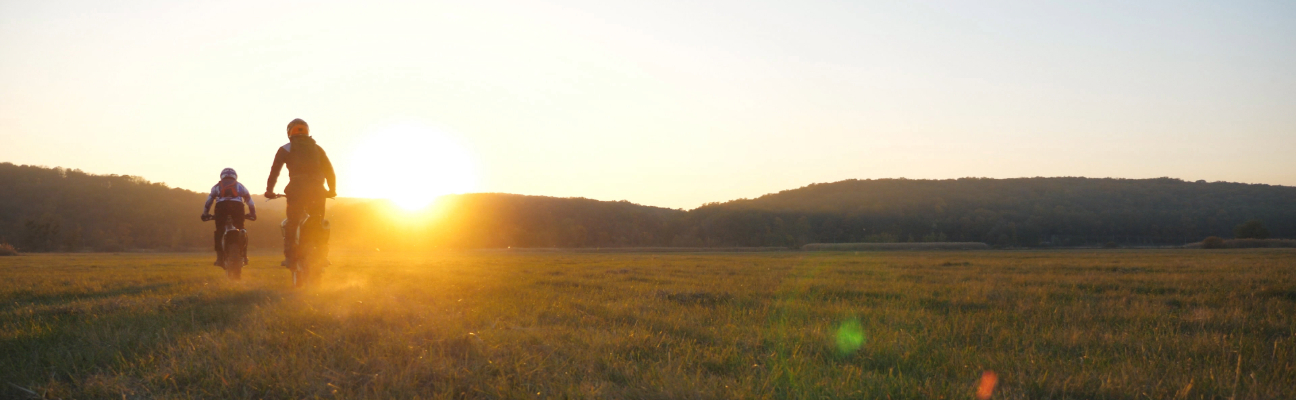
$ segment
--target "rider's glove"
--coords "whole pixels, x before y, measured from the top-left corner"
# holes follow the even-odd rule
[[[333,198],[337,197],[337,193],[336,190],[330,190],[327,195],[328,198]]]
[[[255,213],[245,214],[245,218],[249,220],[254,221],[257,219]]]
[[[203,213],[201,216],[201,220],[205,222],[206,221],[210,220],[212,217],[212,215],[208,213]]]
[[[274,192],[269,190],[264,193],[264,197],[268,199],[272,199],[276,198],[276,195],[273,193]]]

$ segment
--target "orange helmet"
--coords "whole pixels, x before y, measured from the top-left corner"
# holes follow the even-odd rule
[[[298,118],[293,120],[288,124],[287,129],[288,136],[291,137],[299,135],[309,135],[309,127],[307,123],[302,119]],[[293,128],[300,125],[301,129],[295,129]]]

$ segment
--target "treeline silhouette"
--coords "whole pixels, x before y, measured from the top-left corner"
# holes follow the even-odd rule
[[[426,212],[406,213],[381,200],[346,199],[330,200],[328,216],[332,223],[334,247],[377,249],[549,247],[798,247],[806,243],[887,242],[982,242],[1001,247],[1117,245],[1177,245],[1199,241],[1208,236],[1233,237],[1235,226],[1257,219],[1273,238],[1296,238],[1296,187],[1159,179],[1026,178],[1002,179],[965,178],[953,180],[852,180],[812,185],[755,198],[708,204],[688,211],[579,198],[560,198],[491,193],[445,196]],[[81,171],[0,163],[0,242],[9,242],[24,251],[117,251],[133,249],[178,250],[210,248],[212,224],[197,220],[205,194],[169,187],[132,176],[86,174]],[[257,196],[260,221],[249,223],[251,248],[280,248],[278,222],[283,219],[283,201],[267,202]]]
[[[1171,178],[1126,179],[1062,177],[1053,178],[918,180],[899,179],[853,180],[812,185],[755,198],[705,205],[688,213],[689,229],[683,236],[705,245],[794,245],[802,243],[954,241],[959,242],[983,242],[997,246],[1073,246],[1106,244],[1129,245],[1175,245],[1198,241],[1209,236],[1232,237],[1235,227],[1248,220],[1260,220],[1275,237],[1296,237],[1296,187],[1199,181],[1189,182]]]
[[[136,249],[179,249],[211,248],[213,223],[202,223],[199,217],[206,194],[150,182],[138,176],[88,174],[77,170],[0,163],[0,242],[7,242],[23,251],[118,251]],[[276,226],[274,234],[251,235],[251,246],[265,246],[280,242],[276,225],[284,216],[281,205],[277,212],[271,209],[259,210],[261,220],[275,222],[261,226]]]

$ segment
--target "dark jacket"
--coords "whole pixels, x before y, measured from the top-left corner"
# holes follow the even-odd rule
[[[291,137],[289,143],[279,148],[274,160],[267,184],[267,192],[273,192],[282,167],[287,164],[290,182],[285,188],[285,193],[291,194],[302,191],[324,193],[324,182],[328,183],[328,192],[336,194],[336,177],[331,163],[325,151],[317,145],[312,137],[304,135]]]

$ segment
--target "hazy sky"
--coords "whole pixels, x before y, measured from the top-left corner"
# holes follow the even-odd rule
[[[463,190],[583,197],[683,208],[843,179],[1068,176],[1201,179],[1296,185],[1296,1],[1001,2],[725,1],[410,2],[124,1],[0,1],[0,161],[77,168],[90,172],[138,175],[175,186],[206,191],[224,166],[235,167],[253,192],[260,192],[288,120],[303,117],[338,167],[343,196],[386,196],[375,188],[396,181]],[[471,185],[442,175],[475,177]]]

